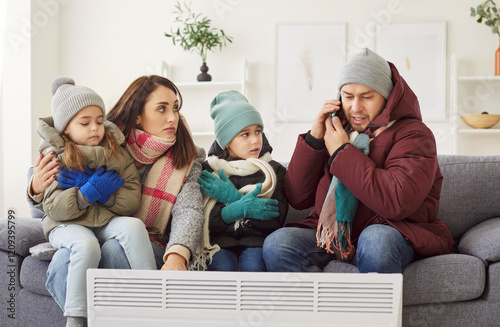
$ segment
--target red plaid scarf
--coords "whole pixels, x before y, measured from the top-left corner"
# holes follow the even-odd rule
[[[192,163],[180,169],[175,169],[172,162],[172,153],[166,151],[175,143],[175,139],[165,139],[154,136],[141,130],[134,129],[129,137],[127,141],[126,148],[136,162],[148,165],[152,163],[152,167],[147,176],[142,192],[141,205],[135,216],[141,219],[145,224],[151,239],[164,247],[168,240],[168,235],[164,235],[171,215],[172,208],[176,201],[177,196],[189,173]]]

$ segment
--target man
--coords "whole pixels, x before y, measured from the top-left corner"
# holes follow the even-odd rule
[[[419,258],[449,253],[454,243],[447,224],[437,219],[442,177],[438,164],[435,140],[432,133],[422,121],[417,98],[393,65],[372,51],[365,48],[353,57],[341,70],[339,86],[341,100],[330,100],[325,102],[308,133],[300,135],[285,178],[285,190],[290,204],[298,209],[314,208],[307,218],[298,223],[291,223],[269,235],[264,244],[264,257],[268,271],[287,271],[306,272],[312,264],[322,268],[330,261],[335,259],[352,262],[362,272],[400,273],[405,266]],[[334,191],[328,194],[331,184]]]

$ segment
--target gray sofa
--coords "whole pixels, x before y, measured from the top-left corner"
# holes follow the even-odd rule
[[[417,261],[406,267],[403,273],[403,327],[423,326],[456,327],[465,326],[477,326],[486,327],[500,326],[500,156],[488,156],[484,157],[441,155],[439,161],[444,178],[440,205],[439,218],[448,223],[455,241],[455,247],[452,254],[433,257]],[[7,327],[29,327],[64,326],[65,322],[62,312],[45,288],[46,274],[48,262],[33,258],[28,251],[30,247],[45,241],[38,219],[15,217],[15,255],[9,254],[8,229],[7,219],[0,219],[0,266],[4,268],[0,275],[0,299],[1,303],[0,326]],[[358,272],[356,266],[334,261],[325,267],[324,272]],[[287,221],[298,221],[307,214],[308,210],[298,211],[290,208]],[[15,313],[15,320],[8,317],[10,313]]]

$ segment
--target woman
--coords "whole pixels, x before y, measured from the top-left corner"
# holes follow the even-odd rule
[[[149,233],[158,268],[165,270],[186,270],[197,249],[204,221],[202,197],[198,182],[202,170],[201,163],[205,157],[203,149],[196,148],[184,119],[179,113],[182,106],[182,97],[177,87],[168,79],[155,75],[140,77],[131,84],[108,114],[107,119],[119,126],[126,138],[124,146],[134,159],[141,179],[142,193],[141,206],[135,216],[143,220]],[[34,173],[29,186],[30,200],[31,206],[36,206],[36,194],[41,194],[54,179],[59,168],[53,154],[49,154],[45,158],[39,157],[34,167]],[[69,251],[58,251],[49,265],[47,287],[58,303],[64,303],[65,289],[64,271],[67,267]],[[102,257],[99,267],[114,268],[129,268],[128,263],[121,247],[118,243],[110,239],[101,247]],[[65,184],[71,184],[72,177],[76,182],[77,176],[65,174]]]

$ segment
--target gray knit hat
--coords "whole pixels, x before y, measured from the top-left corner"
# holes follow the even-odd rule
[[[226,147],[238,133],[247,127],[253,125],[258,125],[264,128],[263,122],[260,114],[253,106],[249,104],[245,96],[235,90],[232,90],[220,93],[213,99],[210,105],[210,116],[214,121],[215,137],[217,142],[222,149],[225,149]]]
[[[359,53],[355,55],[345,64],[340,73],[338,89],[339,91],[343,85],[350,83],[354,83],[367,86],[373,89],[379,93],[387,100],[392,92],[393,87],[391,70],[387,61],[376,53],[367,48],[363,48]]]
[[[57,78],[53,81],[51,86],[52,102],[52,114],[55,129],[61,134],[64,130],[72,118],[83,108],[94,105],[100,107],[104,115],[106,114],[103,100],[99,95],[89,88],[84,86],[76,86],[74,81],[72,78],[62,76]]]

